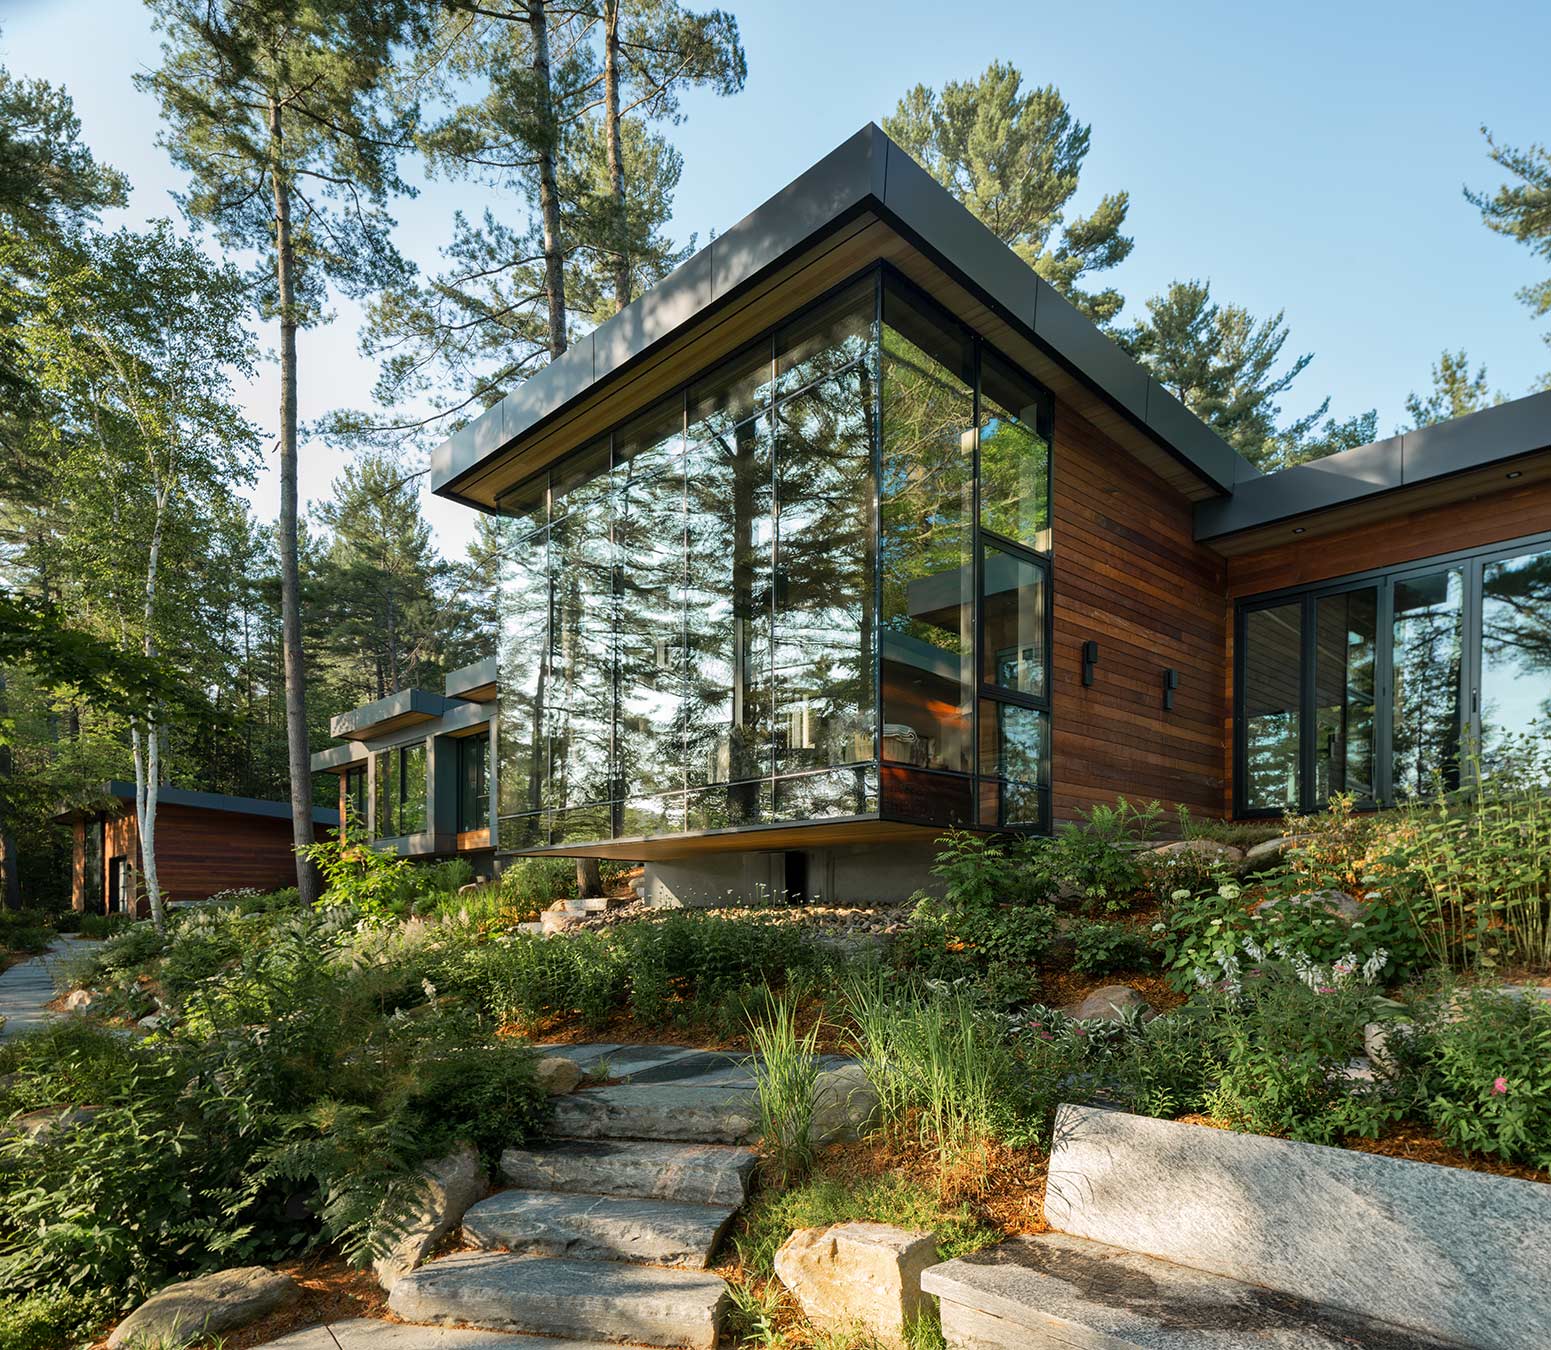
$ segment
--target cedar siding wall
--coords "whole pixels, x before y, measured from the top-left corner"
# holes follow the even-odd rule
[[[1054,820],[1072,820],[1080,809],[1124,795],[1132,801],[1161,800],[1167,809],[1184,802],[1198,815],[1220,816],[1225,802],[1223,742],[1227,680],[1224,560],[1193,541],[1191,503],[1065,405],[1057,402],[1054,425],[1052,779]],[[1081,647],[1086,639],[1099,644],[1099,662],[1091,688],[1081,684]],[[1179,680],[1173,712],[1162,710],[1163,670],[1176,668]]]
[[[1454,503],[1405,512],[1394,517],[1228,559],[1228,592],[1232,599],[1401,564],[1459,550],[1481,547],[1551,529],[1551,482],[1536,482]]]
[[[1344,576],[1404,564],[1455,551],[1488,546],[1551,529],[1551,482],[1541,481],[1484,494],[1463,501],[1398,512],[1394,516],[1227,559],[1227,668],[1232,671],[1233,609],[1237,600],[1281,589],[1337,579]],[[1228,791],[1225,809],[1231,812],[1232,706],[1230,689],[1223,762]]]
[[[158,807],[156,826],[158,880],[169,901],[200,901],[221,890],[246,887],[267,891],[297,884],[290,820],[169,804]],[[83,897],[88,912],[104,911],[109,891],[112,860],[120,855],[131,859],[139,880],[138,834],[132,809],[107,819],[103,863],[103,891],[97,898]],[[84,832],[77,834],[76,876],[85,878],[80,850],[84,845]],[[332,827],[317,825],[314,832],[319,840],[332,834]],[[141,914],[150,912],[142,897]]]

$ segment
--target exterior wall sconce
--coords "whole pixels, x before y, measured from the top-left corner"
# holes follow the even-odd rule
[[[1173,668],[1165,668],[1163,672],[1163,710],[1172,711],[1174,707],[1175,692],[1178,687],[1178,671]]]
[[[1082,683],[1085,687],[1092,686],[1094,679],[1094,669],[1098,663],[1099,657],[1098,644],[1092,640],[1088,640],[1083,643],[1082,652]]]

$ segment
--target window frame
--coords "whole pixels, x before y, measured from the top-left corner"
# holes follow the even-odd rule
[[[1274,819],[1286,813],[1282,809],[1245,807],[1247,739],[1244,713],[1247,614],[1295,600],[1300,604],[1299,812],[1307,815],[1324,809],[1327,804],[1313,799],[1317,745],[1313,734],[1317,646],[1313,640],[1319,599],[1373,587],[1376,591],[1375,716],[1375,799],[1359,803],[1359,809],[1380,809],[1394,804],[1393,757],[1394,671],[1393,660],[1394,590],[1397,583],[1456,568],[1461,572],[1459,732],[1462,758],[1461,779],[1481,736],[1482,622],[1482,582],[1486,565],[1551,548],[1551,530],[1330,578],[1317,582],[1254,594],[1235,600],[1233,635],[1233,678],[1232,805],[1235,819]]]

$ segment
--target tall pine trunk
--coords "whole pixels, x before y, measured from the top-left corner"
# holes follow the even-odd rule
[[[566,352],[567,338],[564,262],[556,166],[558,129],[553,107],[548,22],[545,0],[529,0],[528,8],[533,50],[532,68],[534,73],[542,140],[539,146],[538,168],[545,269],[545,287],[548,312],[548,343],[551,358],[556,359]]]
[[[295,849],[300,850],[313,844],[310,756],[306,715],[305,672],[302,645],[298,543],[297,321],[289,185],[283,157],[283,131],[279,103],[271,98],[269,109],[271,169],[274,197],[276,262],[281,339],[280,350],[281,403],[279,544],[281,567],[282,635],[290,795]],[[297,854],[298,888],[302,905],[311,906],[319,898],[316,872],[299,850]]]
[[[8,745],[0,743],[0,896],[6,909],[15,910],[21,907],[18,858],[6,808],[6,796],[7,786],[14,773],[13,752]],[[6,681],[4,669],[0,667],[0,719],[6,714]]]
[[[615,242],[614,283],[616,313],[631,301],[631,268],[628,247],[628,227],[621,133],[619,70],[619,0],[606,0],[604,8],[605,48],[605,99],[606,151],[614,217]]]

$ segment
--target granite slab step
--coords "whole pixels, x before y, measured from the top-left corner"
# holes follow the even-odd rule
[[[552,1128],[555,1135],[566,1138],[662,1140],[730,1144],[751,1143],[756,1133],[757,1105],[752,1089],[676,1084],[625,1084],[616,1086],[581,1090],[555,1100]]]
[[[929,1268],[922,1276],[922,1290],[939,1297],[943,1334],[949,1350],[1038,1350],[1042,1347],[1089,1350],[1460,1350],[1457,1342],[1439,1340],[1280,1292],[1080,1238],[1051,1234],[1009,1240],[989,1250]]]
[[[387,1300],[390,1311],[406,1322],[461,1325],[499,1331],[518,1331],[564,1338],[610,1340],[678,1350],[713,1350],[728,1296],[724,1281],[705,1272],[563,1258],[527,1258],[506,1254],[462,1253],[429,1263],[401,1278]]]
[[[741,1206],[759,1157],[753,1150],[729,1145],[598,1139],[594,1140],[567,1140],[532,1148],[510,1148],[501,1153],[500,1168],[506,1179],[519,1188],[673,1200],[693,1204]]]
[[[655,1199],[522,1190],[500,1192],[468,1208],[462,1221],[465,1240],[482,1248],[503,1248],[515,1254],[623,1261],[704,1268],[737,1207],[712,1206]]]
[[[263,1344],[254,1350],[629,1350],[614,1342],[566,1340],[483,1330],[403,1324],[365,1318],[310,1327]]]

